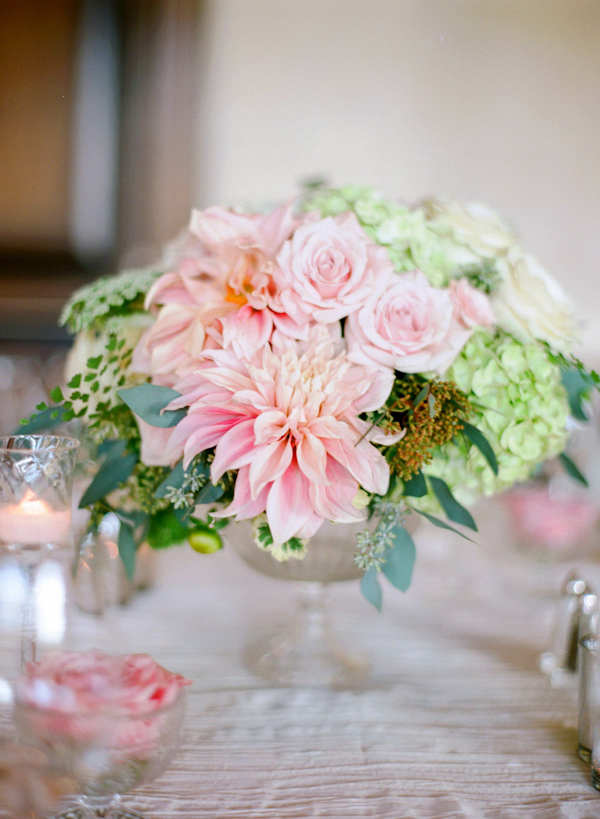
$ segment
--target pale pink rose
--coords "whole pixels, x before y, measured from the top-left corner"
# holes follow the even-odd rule
[[[485,294],[470,285],[466,279],[451,280],[449,288],[450,295],[455,306],[455,316],[458,322],[466,329],[473,329],[478,326],[489,328],[493,327],[494,321],[494,315],[489,301]]]
[[[352,213],[305,223],[296,229],[292,237],[283,246],[277,258],[281,276],[276,272],[275,279],[281,285],[278,303],[300,326],[312,318],[319,323],[330,323],[342,318],[357,310],[365,301],[373,288],[375,280],[386,272],[393,269],[385,250],[372,242],[358,222],[356,216]]]
[[[291,538],[314,532],[325,518],[339,523],[365,519],[365,510],[357,510],[352,502],[360,487],[377,494],[386,493],[390,471],[381,453],[371,443],[377,433],[358,414],[379,408],[386,400],[393,384],[393,373],[383,373],[373,366],[358,366],[348,359],[344,342],[332,337],[328,327],[315,326],[307,343],[286,341],[275,354],[269,345],[250,360],[237,358],[230,349],[206,352],[207,365],[177,386],[182,396],[168,407],[189,406],[189,414],[173,429],[166,455],[171,461],[183,456],[185,465],[200,451],[216,447],[210,475],[215,483],[228,470],[238,470],[233,501],[222,514],[246,520],[265,511],[276,546]]]
[[[455,316],[455,304],[450,291],[433,288],[421,271],[413,271],[399,275],[392,273],[378,282],[378,289],[366,304],[347,318],[345,334],[351,359],[359,363],[374,365],[406,373],[429,372],[443,373],[452,363],[472,333]]]

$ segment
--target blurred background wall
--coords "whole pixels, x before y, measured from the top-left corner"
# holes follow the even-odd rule
[[[372,183],[387,195],[410,201],[432,194],[486,202],[516,225],[528,246],[570,293],[584,321],[582,354],[597,365],[600,354],[600,195],[600,4],[595,0],[148,0],[2,0],[0,12],[0,357],[0,409],[14,392],[15,376],[6,375],[16,363],[43,361],[42,375],[51,378],[68,341],[55,325],[60,306],[75,285],[122,265],[146,264],[186,220],[190,205],[262,203],[288,197],[302,180],[319,174],[334,183]],[[29,409],[19,405],[10,416]]]

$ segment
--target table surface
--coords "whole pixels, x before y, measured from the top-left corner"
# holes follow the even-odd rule
[[[343,691],[277,686],[251,674],[242,658],[248,644],[274,630],[291,611],[293,584],[256,574],[228,549],[208,557],[181,546],[160,554],[157,585],[108,617],[115,649],[148,651],[166,666],[191,678],[182,751],[167,774],[127,798],[127,804],[162,819],[276,819],[388,817],[392,819],[592,819],[600,816],[600,795],[589,785],[589,769],[576,756],[576,691],[552,689],[538,669],[539,654],[547,645],[555,602],[543,593],[550,580],[553,589],[567,565],[548,568],[498,545],[489,526],[478,547],[428,526],[417,534],[419,553],[413,585],[406,595],[386,586],[383,614],[379,614],[361,598],[356,582],[331,586],[331,604],[338,635],[347,645],[368,652],[373,668],[363,689]]]

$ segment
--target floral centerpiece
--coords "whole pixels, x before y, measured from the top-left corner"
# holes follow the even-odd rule
[[[359,537],[355,560],[365,573],[361,586],[370,602],[381,605],[380,572],[401,589],[408,586],[414,558],[413,542],[402,524],[409,509],[451,529],[449,521],[477,529],[467,505],[525,479],[539,462],[558,455],[573,477],[584,480],[565,452],[570,414],[583,415],[582,401],[597,382],[571,354],[577,331],[572,305],[559,286],[521,246],[514,232],[487,208],[431,200],[410,208],[388,201],[369,188],[310,188],[295,201],[265,213],[241,213],[216,207],[193,212],[189,224],[154,267],[100,280],[74,293],[61,319],[76,336],[67,392],[54,391],[55,407],[40,407],[41,420],[82,418],[101,464],[81,503],[91,507],[94,526],[108,510],[121,516],[120,552],[129,571],[142,538],[157,548],[187,539],[201,552],[219,547],[218,529],[229,520],[252,519],[257,548],[269,550],[277,560],[301,559],[324,520],[345,524],[377,516],[380,524]],[[200,520],[197,509],[213,503],[207,519]]]

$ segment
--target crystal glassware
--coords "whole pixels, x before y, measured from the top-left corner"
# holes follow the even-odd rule
[[[267,551],[258,547],[254,541],[251,521],[232,522],[222,531],[225,539],[249,566],[260,573],[286,581],[296,581],[296,603],[290,620],[270,639],[259,640],[248,649],[247,658],[248,666],[260,676],[279,683],[293,685],[324,686],[343,689],[355,687],[363,681],[369,669],[369,663],[364,656],[341,645],[333,632],[328,604],[328,584],[359,579],[364,573],[354,562],[358,534],[368,526],[374,527],[377,521],[373,520],[369,523],[337,524],[325,521],[308,543],[305,556],[301,559],[278,561]],[[408,529],[414,530],[416,523],[411,516],[407,522]]]
[[[70,545],[71,541],[72,491],[73,477],[79,442],[69,437],[50,435],[15,435],[0,438],[0,550],[5,557],[12,558],[18,569],[20,587],[15,593],[20,605],[20,631],[21,671],[27,662],[35,660],[39,626],[42,620],[64,623],[64,592],[36,587],[40,567],[51,554]],[[62,606],[62,612],[49,613],[48,605]]]
[[[185,709],[185,692],[181,689],[170,703],[158,709],[136,713],[106,707],[84,713],[59,711],[32,705],[17,698],[15,706],[15,720],[20,739],[23,744],[43,751],[54,775],[66,778],[75,784],[76,797],[54,819],[143,819],[141,814],[121,807],[122,796],[138,786],[152,781],[165,771],[180,747],[182,726]]]

